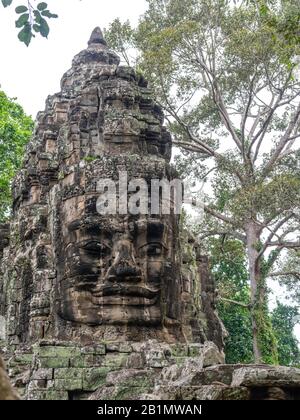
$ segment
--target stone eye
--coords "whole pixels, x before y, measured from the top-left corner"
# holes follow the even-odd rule
[[[91,241],[83,246],[82,248],[89,254],[98,257],[102,257],[107,256],[110,252],[110,248],[105,245],[96,241]]]
[[[162,253],[162,245],[157,243],[155,244],[151,244],[147,245],[146,250],[147,248],[147,255],[150,256],[160,256]]]

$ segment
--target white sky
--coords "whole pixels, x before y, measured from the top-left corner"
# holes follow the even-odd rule
[[[0,50],[0,87],[11,97],[16,97],[27,113],[35,117],[38,111],[43,110],[47,96],[60,91],[60,80],[62,76],[71,66],[73,56],[86,47],[90,35],[95,26],[99,26],[103,29],[108,26],[111,21],[118,17],[123,21],[129,19],[132,24],[136,25],[139,17],[147,8],[146,0],[57,0],[48,0],[48,5],[51,12],[58,14],[59,18],[50,20],[50,33],[48,40],[38,37],[34,39],[28,48],[17,39],[18,30],[13,26],[16,19],[15,6],[27,3],[23,0],[14,0],[14,5],[5,9],[0,5],[0,38],[2,43]],[[281,291],[274,284],[272,288],[277,296]],[[295,330],[300,340],[300,324]],[[32,4],[41,1],[32,0]]]
[[[47,41],[39,36],[34,39],[28,48],[18,40],[17,35],[18,31],[15,27],[16,14],[14,10],[17,5],[27,3],[23,0],[13,0],[13,6],[4,9],[0,4],[0,37],[1,41],[0,68],[0,87],[11,97],[16,97],[27,113],[35,117],[37,112],[44,109],[46,97],[50,94],[54,94],[60,90],[60,80],[65,71],[71,67],[72,57],[87,46],[87,42],[94,27],[98,26],[102,28],[107,27],[111,21],[118,17],[122,20],[130,20],[133,25],[137,24],[138,18],[147,8],[147,4],[145,0],[54,0],[47,0],[50,11],[59,15],[59,19],[50,19],[50,33]],[[41,1],[32,0],[33,4]]]

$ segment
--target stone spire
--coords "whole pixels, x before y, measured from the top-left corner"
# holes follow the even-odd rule
[[[88,42],[88,44],[89,46],[93,44],[100,44],[107,45],[107,44],[105,40],[101,29],[99,28],[101,27],[96,27],[93,31]]]
[[[88,47],[75,56],[71,69],[64,74],[60,92],[47,99],[45,112],[39,114],[33,138],[28,146],[23,167],[14,180],[13,189],[14,205],[10,230],[0,226],[0,298],[0,315],[5,317],[10,342],[35,343],[41,340],[70,340],[93,343],[98,340],[123,341],[141,341],[147,339],[182,342],[188,341],[204,342],[206,338],[203,321],[207,315],[201,312],[199,270],[184,269],[179,251],[179,221],[176,214],[149,213],[149,206],[139,214],[100,214],[96,205],[102,194],[98,189],[98,181],[109,179],[120,186],[119,172],[127,173],[128,182],[141,178],[151,187],[151,179],[172,180],[176,174],[170,165],[172,142],[171,135],[163,125],[164,117],[162,109],[156,104],[145,79],[129,67],[120,66],[118,56],[107,46],[99,27],[92,32]],[[212,316],[216,318],[210,297],[206,297],[206,307],[210,305]],[[214,338],[218,335],[215,321],[213,329]],[[12,293],[4,293],[9,285]],[[132,196],[126,193],[125,201]]]
[[[78,70],[78,74],[84,81],[88,76],[85,71],[89,73],[92,67],[95,71],[99,71],[103,65],[116,66],[120,65],[120,59],[118,55],[113,51],[109,48],[101,30],[100,27],[96,27],[92,32],[90,38],[88,42],[88,47],[75,56],[72,63],[72,67],[70,70],[70,72]]]

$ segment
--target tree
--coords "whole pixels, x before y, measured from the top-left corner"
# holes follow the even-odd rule
[[[43,37],[47,38],[49,34],[50,29],[48,24],[47,19],[56,18],[58,17],[58,15],[51,13],[48,8],[48,4],[44,2],[39,2],[35,7],[30,0],[25,0],[27,5],[18,5],[15,10],[18,18],[15,23],[16,28],[20,29],[18,36],[19,40],[27,46],[29,46],[30,43],[35,34],[39,34]],[[13,0],[1,0],[3,7],[7,7],[12,5]]]
[[[278,344],[279,363],[282,365],[293,366],[300,366],[300,352],[299,343],[293,332],[295,326],[297,322],[297,317],[299,314],[298,309],[295,307],[285,305],[277,301],[277,307],[273,310],[272,315],[272,323],[275,333]]]
[[[292,13],[298,16],[299,10],[294,7],[287,13],[286,5],[293,2],[275,0],[268,3],[268,19],[263,19],[258,11],[256,2],[236,2],[234,6],[230,0],[148,0],[149,7],[130,39],[139,52],[138,69],[142,70],[151,82],[165,111],[169,127],[173,133],[176,145],[181,148],[186,159],[183,165],[189,173],[196,168],[196,174],[209,179],[212,184],[213,193],[207,196],[204,205],[206,216],[199,228],[202,239],[226,235],[241,241],[247,253],[247,264],[251,290],[250,309],[252,328],[254,358],[256,362],[277,363],[276,341],[268,313],[266,280],[284,249],[300,249],[300,242],[296,239],[299,232],[300,169],[299,161],[300,84],[296,77],[299,44],[295,42],[285,42],[279,33],[277,24],[271,25],[271,21],[287,25]],[[115,35],[114,49],[119,49],[122,34]]]
[[[17,393],[13,388],[11,384],[3,361],[0,355],[0,400],[4,401],[5,400],[19,400],[20,398]]]
[[[251,320],[249,316],[248,306],[250,301],[250,287],[248,279],[247,264],[246,256],[241,242],[237,240],[224,237],[222,239],[218,238],[210,238],[207,243],[207,251],[210,255],[211,267],[216,281],[218,292],[218,312],[228,332],[228,336],[225,341],[225,354],[227,363],[253,363]],[[277,306],[270,314],[271,321],[278,351],[278,360],[280,365],[293,366],[298,366],[300,363],[300,354],[299,343],[294,334],[294,328],[298,321],[299,312],[297,307],[289,306],[283,304],[277,301]]]
[[[21,106],[16,103],[14,99],[9,99],[4,92],[0,91],[0,222],[4,222],[8,218],[11,204],[11,181],[16,172],[20,168],[23,158],[24,152],[24,148],[30,138],[33,127],[33,122],[31,118],[26,116]]]

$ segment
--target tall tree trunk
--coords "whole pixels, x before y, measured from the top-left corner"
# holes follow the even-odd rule
[[[247,225],[245,230],[247,239],[247,253],[248,257],[249,273],[251,293],[251,317],[253,337],[253,347],[254,359],[255,363],[262,363],[263,361],[262,350],[260,346],[259,335],[259,328],[258,321],[256,316],[256,312],[260,305],[264,305],[264,288],[261,287],[261,275],[260,264],[258,260],[258,253],[259,255],[258,247],[260,235],[260,229],[255,222],[251,221]]]
[[[6,372],[4,363],[0,355],[0,400],[19,400],[20,398],[17,393],[13,388],[10,383],[8,376]]]

